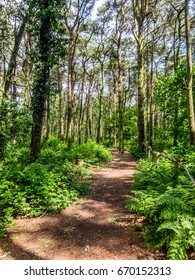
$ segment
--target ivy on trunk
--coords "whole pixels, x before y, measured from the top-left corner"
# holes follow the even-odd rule
[[[33,114],[33,121],[31,143],[31,161],[35,161],[40,153],[41,145],[41,138],[43,121],[45,110],[45,105],[47,97],[49,94],[49,74],[51,65],[50,61],[51,53],[51,38],[52,22],[51,13],[50,7],[52,0],[42,0],[40,4],[40,24],[39,33],[38,56],[38,62],[36,66],[35,80],[33,88],[33,100],[32,104]]]

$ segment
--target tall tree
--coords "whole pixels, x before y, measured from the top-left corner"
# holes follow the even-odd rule
[[[36,75],[33,88],[33,101],[32,105],[33,113],[33,124],[32,128],[31,149],[31,161],[35,161],[40,153],[41,145],[41,140],[43,120],[44,115],[45,111],[45,105],[47,98],[49,94],[49,77],[51,65],[51,48],[52,16],[52,12],[53,12],[51,8],[54,0],[39,0],[40,21],[39,28],[38,57],[38,62],[36,66],[36,71],[35,75]]]
[[[195,116],[194,109],[193,90],[193,78],[192,59],[191,42],[190,25],[189,6],[189,0],[185,0],[185,25],[186,45],[186,49],[187,69],[187,86],[188,106],[188,111],[189,125],[190,137],[190,141],[191,145],[195,146]]]
[[[68,50],[68,73],[67,88],[68,86],[67,93],[67,120],[66,141],[67,139],[69,149],[71,149],[73,138],[72,128],[73,126],[73,118],[74,96],[74,86],[75,80],[74,82],[75,60],[75,55],[78,41],[81,27],[85,20],[90,14],[94,5],[95,1],[83,0],[82,1],[78,0],[70,1],[68,0],[66,4],[65,11],[65,15],[64,17],[65,21],[65,25],[67,32],[69,41]]]
[[[20,45],[27,21],[28,17],[29,16],[25,15],[22,20],[21,24],[18,30],[14,40],[14,44],[10,59],[8,66],[8,67],[6,75],[4,91],[4,96],[3,100],[5,100],[6,99],[9,88],[13,80],[14,71],[16,70],[16,61]]]
[[[116,26],[116,34],[115,38],[117,47],[117,56],[118,76],[118,98],[119,118],[119,133],[118,131],[119,137],[118,135],[119,141],[119,150],[122,154],[124,151],[124,137],[123,133],[124,127],[124,120],[125,102],[124,89],[123,80],[123,76],[122,55],[122,38],[124,30],[125,24],[125,5],[126,1],[125,0],[121,0],[118,4],[119,8],[117,9]]]
[[[148,15],[148,0],[140,1],[142,0],[132,0],[133,7],[134,19],[133,33],[137,43],[137,85],[138,89],[137,92],[138,114],[138,147],[140,152],[143,153],[144,151],[144,145],[143,145],[145,138],[145,127],[144,106],[145,91],[144,86],[144,53],[145,49],[144,30],[144,25],[146,18]],[[137,30],[136,32],[136,28],[137,26]]]

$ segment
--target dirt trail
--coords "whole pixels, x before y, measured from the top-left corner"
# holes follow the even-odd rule
[[[164,259],[163,253],[148,247],[144,244],[142,232],[135,231],[134,228],[139,222],[135,215],[131,214],[124,208],[126,201],[124,195],[129,194],[130,186],[136,166],[136,162],[130,158],[128,153],[120,155],[117,150],[113,150],[114,160],[104,168],[98,168],[91,170],[96,174],[96,178],[93,183],[93,193],[83,199],[81,203],[76,203],[69,208],[62,211],[56,215],[46,215],[42,218],[18,219],[14,228],[8,230],[8,236],[0,241],[0,259],[10,259],[23,260],[28,259],[61,260],[65,259],[74,260],[85,259],[120,260],[127,259],[131,260],[144,259]]]

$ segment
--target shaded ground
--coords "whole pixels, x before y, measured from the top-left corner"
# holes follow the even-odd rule
[[[136,162],[130,158],[127,153],[120,155],[117,150],[113,150],[114,160],[104,168],[97,168],[92,170],[95,174],[96,178],[93,183],[93,190],[92,194],[84,198],[81,203],[76,203],[69,208],[62,211],[56,215],[47,215],[38,218],[24,219],[17,219],[15,227],[8,230],[8,235],[0,241],[0,259],[31,260],[43,259],[46,260],[61,260],[65,259],[74,260],[84,259],[121,260],[127,259],[132,260],[143,259],[164,259],[163,253],[152,248],[148,248],[144,243],[143,238],[143,233],[133,229],[141,222],[135,215],[131,214],[124,209],[126,201],[124,195],[129,194],[130,185],[135,171]]]

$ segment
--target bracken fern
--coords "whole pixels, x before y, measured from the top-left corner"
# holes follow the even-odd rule
[[[160,161],[157,165],[152,159],[144,159],[138,166],[138,170],[135,176],[134,190],[130,196],[128,196],[128,203],[126,208],[145,218],[143,225],[143,229],[145,233],[145,242],[152,245],[166,250],[167,258],[175,260],[183,260],[188,259],[189,250],[195,250],[195,189],[185,174],[180,169],[177,178],[174,177],[174,170],[172,165],[165,160]]]

